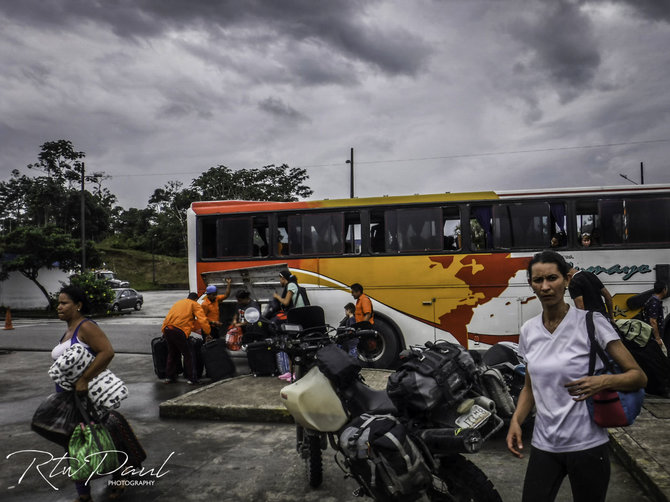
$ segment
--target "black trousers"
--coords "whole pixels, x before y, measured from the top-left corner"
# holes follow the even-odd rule
[[[608,442],[597,447],[581,451],[561,453],[553,453],[540,450],[532,446],[524,483],[522,502],[550,502],[554,501],[565,476],[569,478],[574,502],[605,502],[610,475],[610,463]]]

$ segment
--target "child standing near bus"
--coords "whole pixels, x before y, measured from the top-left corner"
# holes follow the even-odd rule
[[[344,306],[345,316],[340,323],[340,327],[352,327],[356,324],[355,311],[356,308],[354,304],[350,302]],[[341,348],[347,352],[354,357],[358,357],[358,351],[357,349],[359,341],[359,338],[352,338],[347,341]]]

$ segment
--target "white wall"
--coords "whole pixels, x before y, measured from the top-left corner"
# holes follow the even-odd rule
[[[7,280],[0,282],[0,304],[15,309],[23,309],[46,308],[47,304],[46,298],[41,291],[34,283],[17,272],[11,272]],[[50,294],[59,291],[63,286],[69,282],[67,274],[57,269],[43,269],[39,272],[38,281]]]

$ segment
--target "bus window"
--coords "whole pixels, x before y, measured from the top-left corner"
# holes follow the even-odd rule
[[[512,203],[493,206],[494,244],[496,248],[508,249],[513,248],[539,248],[546,247],[550,242],[550,212],[548,203]]]
[[[277,255],[289,255],[289,250],[288,229],[286,221],[284,221],[283,225],[279,222],[278,229]]]
[[[550,205],[550,209],[551,219],[550,226],[552,233],[550,239],[550,247],[555,248],[565,247],[567,244],[567,235],[566,230],[567,220],[566,207],[564,202],[552,202]]]
[[[269,253],[269,243],[270,243],[268,218],[265,216],[255,216],[253,219],[253,256],[260,257],[266,257]]]
[[[625,228],[626,226],[624,204],[622,200],[602,200],[600,203],[600,209],[599,213],[601,222],[599,235],[601,244],[619,244],[624,242],[625,238]]]
[[[197,228],[200,254],[200,258],[205,259],[212,259],[217,257],[217,217],[215,216],[200,217],[198,221],[199,224]]]
[[[383,253],[386,251],[385,244],[386,240],[384,234],[385,230],[384,215],[382,211],[370,211],[370,251],[373,253]]]
[[[459,250],[461,246],[460,219],[460,212],[458,206],[449,206],[443,208],[442,212],[443,224],[443,230],[442,230],[444,242],[443,249],[449,251]]]
[[[344,254],[355,254],[357,255],[361,253],[361,229],[360,214],[357,212],[348,212],[344,214],[344,225],[345,233]]]
[[[301,215],[292,215],[288,217],[287,231],[288,235],[289,248],[288,255],[298,255],[302,254],[302,234]]]
[[[222,257],[231,257],[252,256],[252,226],[250,217],[229,217],[217,219],[217,256]]]
[[[303,254],[342,254],[344,249],[343,234],[343,214],[338,212],[330,212],[328,213],[312,213],[303,215],[302,220]]]
[[[656,198],[654,199],[633,199],[625,201],[628,238],[628,243],[666,243],[670,242],[670,227],[662,216],[661,219],[650,215],[670,215],[670,198]]]
[[[590,238],[590,246],[595,246],[600,244],[600,221],[598,209],[598,204],[596,200],[576,200],[576,218],[577,240],[578,246],[581,246],[582,238],[583,234],[587,234]]]
[[[420,208],[391,210],[385,211],[387,234],[386,249],[400,253],[407,252],[435,251],[443,249],[442,222],[442,210],[438,206],[428,208]]]
[[[472,206],[470,212],[471,212],[470,223],[470,231],[471,239],[470,246],[472,250],[484,250],[492,247],[493,238],[491,222],[492,216],[492,211],[491,206]]]

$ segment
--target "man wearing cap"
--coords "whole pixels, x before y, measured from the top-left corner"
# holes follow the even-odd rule
[[[182,354],[184,362],[184,372],[189,384],[194,384],[198,382],[198,377],[194,359],[188,339],[194,327],[199,326],[205,336],[210,334],[210,327],[201,305],[196,301],[198,297],[197,293],[191,292],[186,298],[178,301],[173,305],[165,318],[162,327],[163,335],[168,345],[168,353],[166,367],[166,376],[165,383],[170,383],[176,380],[177,360]]]
[[[205,291],[206,292],[206,296],[202,303],[202,308],[210,324],[212,338],[219,338],[220,334],[219,329],[221,325],[219,317],[219,303],[229,297],[231,289],[231,278],[226,278],[226,289],[225,293],[221,295],[217,295],[217,287],[214,285],[208,285]]]

